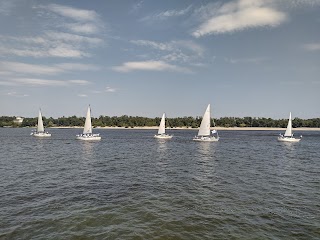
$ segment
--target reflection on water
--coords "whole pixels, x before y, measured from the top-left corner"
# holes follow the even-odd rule
[[[297,147],[297,144],[299,144],[299,142],[281,142],[282,146],[284,146],[284,150],[285,149],[289,151],[295,151]]]
[[[93,150],[95,142],[85,141],[80,141],[81,148],[82,152],[82,154],[84,154],[88,156],[92,156],[93,152]]]
[[[214,154],[216,150],[217,144],[218,143],[206,142],[198,142],[197,145],[198,143],[197,149],[200,154],[202,159],[207,160],[209,160]]]
[[[157,145],[157,152],[160,153],[166,153],[168,149],[167,140],[163,139],[156,139],[158,144]]]

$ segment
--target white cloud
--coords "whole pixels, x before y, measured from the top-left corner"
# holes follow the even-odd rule
[[[174,41],[174,44],[186,49],[187,49],[200,56],[202,56],[205,50],[202,46],[192,41]]]
[[[311,6],[313,7],[319,5],[320,5],[320,0],[287,0],[282,3],[283,4],[290,4],[290,6],[295,7]]]
[[[87,97],[87,95],[85,94],[79,94],[76,96],[83,97]]]
[[[131,43],[141,46],[146,46],[155,49],[163,51],[187,51],[185,50],[192,52],[192,54],[202,55],[204,51],[204,48],[200,45],[191,41],[182,41],[184,40],[178,41],[164,42],[164,43],[146,40],[132,40]]]
[[[57,86],[55,87],[63,86],[82,85],[86,85],[90,84],[90,82],[85,80],[52,80],[36,78],[12,78],[14,79],[9,79],[9,81],[6,81],[0,82],[0,85],[13,86]]]
[[[146,21],[161,20],[165,20],[172,17],[177,17],[185,15],[191,10],[192,6],[191,5],[187,7],[187,8],[179,10],[169,10],[155,14],[147,16],[141,19],[141,21]]]
[[[193,66],[198,67],[204,67],[208,66],[208,65],[204,63],[199,62],[197,63],[192,64]]]
[[[44,37],[48,40],[56,41],[66,43],[66,44],[72,42],[72,44],[78,43],[79,44],[90,44],[90,46],[95,46],[100,45],[103,41],[102,39],[93,37],[88,37],[74,34],[62,32],[52,31],[46,31]]]
[[[58,80],[49,80],[45,79],[29,78],[16,78],[18,79],[13,79],[13,81],[20,85],[24,85],[39,86],[64,86],[68,85],[66,81]]]
[[[69,80],[66,82],[71,83],[77,85],[87,85],[91,83],[86,80]]]
[[[49,57],[70,58],[78,58],[87,57],[91,56],[91,55],[82,51],[73,49],[72,48],[71,46],[59,46],[61,47],[50,48],[46,50],[36,49],[35,50],[29,49],[16,49],[10,48],[12,49],[5,48],[1,48],[0,46],[0,53],[4,55],[13,55],[23,57],[33,57],[38,58]]]
[[[97,26],[93,24],[89,23],[83,24],[73,23],[64,25],[72,31],[77,33],[92,34],[97,33],[99,30]]]
[[[27,56],[39,58],[46,57],[71,58],[79,58],[88,57],[92,56],[88,52],[90,48],[94,48],[99,46],[103,43],[103,39],[92,37],[87,37],[79,35],[62,32],[50,31],[46,31],[43,35],[37,36],[33,38],[28,36],[15,37],[7,36],[0,36],[0,53],[3,55],[13,55],[27,57]]]
[[[145,46],[153,48],[158,50],[167,51],[172,51],[177,49],[186,49],[192,51],[197,54],[202,55],[204,51],[204,48],[198,44],[192,41],[182,41],[184,40],[176,41],[164,42],[164,43],[146,40],[132,40],[131,43],[141,46]]]
[[[51,67],[43,65],[39,65],[29,64],[17,62],[0,62],[0,70],[6,71],[9,72],[25,74],[48,75],[50,75],[60,73],[64,70],[61,69],[56,67]]]
[[[94,94],[97,94],[110,93],[116,92],[117,90],[116,88],[110,87],[109,86],[107,87],[103,90],[91,90],[90,92]]]
[[[126,62],[122,64],[124,65],[112,67],[114,68],[112,69],[119,72],[129,72],[138,70],[149,71],[172,71],[190,73],[190,70],[188,69],[169,64],[163,61],[137,61],[135,62]]]
[[[107,87],[106,86],[105,92],[116,92],[116,89],[115,88]]]
[[[71,71],[94,71],[99,70],[99,67],[95,65],[90,64],[72,63],[62,63],[53,65],[64,70]]]
[[[70,45],[64,44],[50,49],[48,49],[47,54],[48,52],[48,56],[55,57],[62,57],[67,58],[65,57],[72,58],[77,58],[88,57],[91,55],[89,54],[84,52],[76,49],[72,49],[72,46]]]
[[[34,6],[39,24],[36,29],[43,33],[42,34],[26,36],[0,36],[0,55],[42,58],[46,57],[67,58],[82,58],[91,56],[90,49],[100,46],[103,42],[102,38],[94,37],[87,37],[78,34],[99,34],[102,30],[104,24],[100,21],[99,15],[94,11],[81,9],[55,4],[50,4],[48,5]],[[1,3],[0,8],[5,5]],[[45,27],[42,30],[40,26]],[[76,34],[69,33],[71,32],[76,33]]]
[[[162,43],[146,40],[132,40],[131,43],[141,46],[147,46],[155,49],[169,51],[173,50],[173,47],[171,43]]]
[[[27,74],[32,75],[54,75],[59,74],[64,72],[77,71],[94,71],[99,69],[97,66],[89,64],[71,63],[64,63],[56,64],[49,66],[50,65],[36,64],[29,64],[18,62],[11,62],[3,61],[1,62],[0,63],[0,75],[10,75],[15,74],[19,75],[23,74],[23,75]]]
[[[46,6],[40,6],[40,7],[64,17],[70,18],[76,21],[95,21],[97,20],[99,16],[95,11],[91,10],[85,10],[71,7],[57,4],[50,4]]]
[[[228,62],[232,64],[236,64],[249,63],[258,64],[266,60],[266,58],[237,58],[239,59],[235,58],[225,58],[225,61]]]
[[[91,10],[81,9],[63,5],[55,4],[51,4],[47,5],[42,5],[32,7],[36,10],[38,15],[45,16],[44,20],[46,21],[46,25],[58,30],[69,31],[79,34],[98,34],[104,31],[104,27],[105,23],[102,22],[99,15],[95,11]]]
[[[157,16],[159,19],[163,19],[171,17],[175,17],[184,15],[190,11],[191,7],[191,5],[186,8],[181,10],[168,10],[164,12],[159,13]]]
[[[3,55],[10,55],[19,56],[26,57],[24,56],[37,57],[41,57],[48,56],[48,54],[43,51],[39,50],[34,51],[25,49],[19,49],[9,48],[5,46],[5,47],[0,46],[0,54]]]
[[[190,58],[191,57],[187,55],[178,51],[162,56],[161,59],[162,59],[169,62],[178,62],[176,61],[184,62],[188,62]]]
[[[30,95],[26,94],[22,94],[15,92],[8,92],[6,95],[13,97],[27,97]]]
[[[197,44],[192,41],[177,41],[163,42],[165,43],[146,40],[132,40],[131,43],[136,44],[134,45],[149,47],[157,50],[160,51],[159,55],[163,55],[159,58],[164,61],[175,62],[189,62],[193,61],[198,58],[203,56],[205,50],[201,45]],[[164,56],[162,52],[169,52],[169,54],[166,53]]]
[[[231,33],[236,31],[240,31],[252,28],[265,27],[273,27],[278,25],[282,23],[288,18],[286,13],[276,9],[274,4],[274,0],[237,0],[232,2],[224,4],[218,8],[213,11],[213,16],[211,16],[194,31],[192,35],[196,37],[199,37],[207,35],[216,34]]]
[[[47,46],[54,45],[58,45],[62,43],[67,44],[87,44],[92,47],[101,45],[104,41],[100,38],[94,37],[89,37],[75,34],[58,31],[47,30],[41,35],[36,36],[30,37],[32,36],[23,36],[17,37],[2,35],[0,35],[0,42],[7,42],[9,41],[16,44],[23,43],[25,44],[34,46],[35,45]]]
[[[311,44],[306,44],[302,47],[305,49],[309,51],[319,51],[320,49],[320,43],[309,43]]]

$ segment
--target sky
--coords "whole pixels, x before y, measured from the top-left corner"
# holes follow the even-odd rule
[[[226,0],[220,1],[162,0],[111,1],[89,0],[57,1],[41,0],[0,0],[0,116],[14,116],[37,117],[39,107],[45,117],[78,116],[85,116],[89,103],[94,117],[102,115],[111,116],[127,115],[131,116],[160,117],[164,111],[168,117],[201,116],[205,111],[207,104],[211,104],[212,117],[218,118],[228,116],[241,117],[250,116],[255,117],[288,118],[290,110],[294,118],[315,118],[320,116],[320,0]]]

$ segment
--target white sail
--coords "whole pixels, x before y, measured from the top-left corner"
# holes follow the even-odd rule
[[[163,113],[159,127],[158,134],[165,134],[165,113]]]
[[[210,104],[208,104],[208,106],[203,116],[203,117],[198,134],[198,136],[209,136],[210,134]]]
[[[91,116],[90,107],[89,105],[87,112],[85,123],[84,127],[83,134],[92,134],[92,129]]]
[[[39,108],[38,123],[37,128],[37,132],[44,132],[44,129],[42,117],[41,111]]]
[[[290,111],[289,119],[288,123],[287,128],[284,135],[286,137],[291,137],[292,135],[292,122],[291,117],[291,113]]]

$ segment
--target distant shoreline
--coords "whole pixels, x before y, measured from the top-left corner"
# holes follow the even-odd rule
[[[287,130],[284,128],[264,127],[211,127],[211,130],[216,129],[214,130],[225,131],[283,131]],[[113,127],[107,126],[109,127],[96,127],[93,129],[116,129],[131,130],[129,129],[136,130],[156,130],[160,127],[156,126],[135,127]],[[80,129],[84,127],[82,126],[61,126],[57,127],[44,127],[47,129]],[[303,127],[299,128],[293,128],[294,131],[320,131],[320,128],[314,128]],[[166,128],[166,130],[197,130],[200,128],[182,127],[176,127],[172,128]],[[11,126],[5,126],[1,128],[14,128]],[[25,128],[37,128],[35,127],[22,127]]]
[[[224,127],[211,127],[211,129],[227,131],[278,131],[285,131],[286,128],[279,128],[259,127],[228,127],[230,128]],[[128,127],[97,127],[93,129],[124,129],[131,130],[129,129],[138,130],[157,130],[159,126],[151,126],[149,127],[132,127],[134,128]],[[296,131],[320,131],[320,128],[310,128],[304,127],[302,128],[293,128],[295,132]],[[182,127],[177,127],[173,128],[165,128],[168,130],[197,130],[200,128]],[[83,126],[66,127],[60,126],[62,127],[51,127],[49,128],[56,129],[62,129],[83,128]]]

